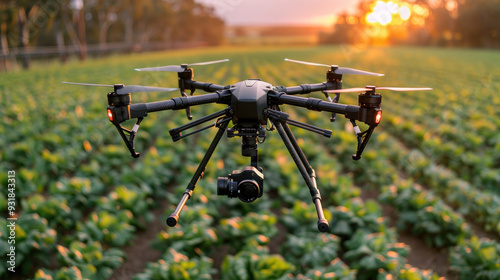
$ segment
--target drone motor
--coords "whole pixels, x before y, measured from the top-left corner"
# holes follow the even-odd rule
[[[107,113],[109,120],[113,123],[119,124],[123,120],[130,119],[130,114],[129,107],[131,103],[131,93],[123,94],[118,94],[115,92],[109,92],[108,95],[108,104]]]

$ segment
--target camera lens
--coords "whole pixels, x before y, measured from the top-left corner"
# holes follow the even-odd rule
[[[244,180],[239,183],[238,188],[238,197],[241,201],[246,202],[251,202],[257,199],[259,194],[259,186],[257,182],[253,180]]]
[[[232,179],[230,179],[226,177],[219,177],[217,183],[217,195],[226,195],[231,198],[236,197],[237,195],[237,183],[233,182]]]
[[[227,195],[228,193],[229,179],[226,177],[219,177],[217,183],[217,195]]]

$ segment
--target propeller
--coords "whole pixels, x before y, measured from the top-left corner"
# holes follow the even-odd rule
[[[87,86],[108,87],[112,87],[117,94],[123,94],[141,92],[167,92],[171,91],[178,90],[178,88],[169,88],[155,87],[136,85],[132,85],[126,86],[122,84],[109,85],[101,84],[78,83],[70,82],[63,82],[61,83],[67,84],[80,85]]]
[[[412,91],[417,91],[434,90],[431,88],[423,88],[412,87],[414,88],[408,87],[383,87],[367,86],[364,88],[349,88],[343,89],[327,90],[323,92],[330,93],[339,93],[360,92],[369,92],[377,90],[388,90],[401,92]]]
[[[220,60],[205,62],[193,63],[189,64],[173,65],[156,67],[144,68],[138,68],[134,70],[138,71],[163,71],[180,72],[184,72],[188,67],[193,66],[207,65],[230,61],[228,60],[230,59],[222,59],[224,60]]]
[[[319,66],[331,68],[335,74],[343,75],[344,74],[356,74],[361,75],[380,76],[384,76],[384,74],[377,73],[354,69],[353,68],[339,67],[336,65],[331,65],[321,64],[309,62],[302,61],[285,58],[285,62],[286,61],[303,64],[313,66]]]

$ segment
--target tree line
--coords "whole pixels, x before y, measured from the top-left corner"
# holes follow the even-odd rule
[[[414,9],[409,20],[403,24],[388,24],[384,26],[377,24],[367,24],[366,16],[377,1],[373,0],[362,0],[358,5],[356,13],[352,15],[345,13],[340,16],[334,26],[334,32],[322,35],[321,42],[326,43],[345,43],[349,44],[366,43],[375,43],[380,42],[392,44],[433,45],[442,46],[477,47],[500,48],[500,0],[417,0],[393,1],[397,3],[405,3]],[[385,38],[381,40],[381,33]]]
[[[4,59],[13,52],[25,52],[37,46],[52,46],[62,51],[68,48],[77,49],[81,60],[85,59],[87,54],[87,45],[97,45],[104,50],[112,43],[120,43],[132,50],[146,44],[156,43],[166,47],[180,43],[201,43],[211,45],[221,44],[224,37],[224,21],[216,15],[214,8],[198,3],[193,0],[77,0],[0,0],[0,45]],[[22,64],[25,68],[29,67],[29,56],[23,55]]]

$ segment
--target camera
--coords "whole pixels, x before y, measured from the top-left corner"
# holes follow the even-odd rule
[[[219,177],[217,183],[217,195],[226,195],[231,198],[238,197],[242,201],[248,203],[252,202],[263,195],[263,190],[264,176],[262,172],[254,167],[250,166],[244,168],[240,170],[235,170],[230,174],[226,177]]]

